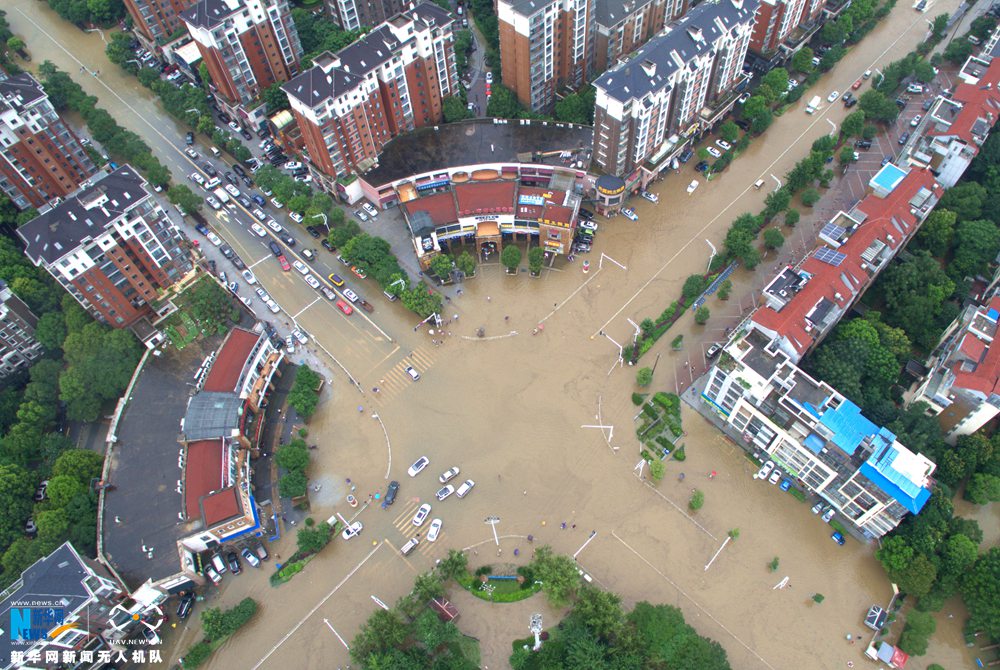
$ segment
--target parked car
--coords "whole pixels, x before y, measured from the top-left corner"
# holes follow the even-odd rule
[[[687,148],[682,152],[678,158],[679,162],[683,164],[688,162],[693,156],[695,152],[691,148]]]
[[[436,495],[437,501],[442,501],[448,497],[455,492],[454,486],[449,484],[443,487],[437,491]]]
[[[429,463],[429,459],[425,456],[421,456],[408,468],[408,472],[409,476],[414,477],[424,470]]]
[[[455,466],[446,471],[439,476],[439,483],[445,484],[451,480],[455,477],[460,473],[460,468],[457,466]]]
[[[256,555],[248,548],[244,547],[240,554],[247,563],[256,568],[260,566],[260,561]]]
[[[658,203],[658,197],[656,194],[646,191],[641,191],[640,195],[645,199],[653,203]]]
[[[394,502],[397,496],[399,488],[399,482],[394,480],[389,483],[384,499],[384,502],[388,505],[392,505]]]
[[[353,308],[348,304],[342,300],[338,300],[336,303],[336,307],[341,310],[344,314],[350,316],[353,312]]]
[[[724,151],[729,151],[733,146],[728,142],[722,139],[718,139],[714,142],[718,147]]]
[[[835,531],[831,536],[831,537],[838,545],[843,546],[845,543],[845,537],[839,531]]]
[[[910,132],[903,132],[898,139],[898,144],[901,145],[905,145],[908,140],[910,136]]]
[[[227,554],[226,558],[228,566],[233,575],[241,573],[241,567],[238,556],[235,552],[231,551]]]
[[[34,495],[34,499],[37,503],[43,501],[46,497],[47,487],[49,483],[48,479],[42,480],[36,488]]]
[[[712,146],[707,146],[706,150],[708,154],[715,158],[721,158],[722,154],[718,149]]]
[[[830,93],[827,98],[827,101],[832,103],[833,102],[837,100],[840,96],[839,92],[835,90]]]
[[[757,474],[757,479],[766,479],[770,474],[774,468],[775,464],[773,461],[769,460],[762,465]]]
[[[186,143],[189,147],[190,146],[194,144],[194,133],[189,131],[190,132],[187,132],[185,137]]]
[[[261,561],[266,561],[269,557],[268,553],[266,549],[261,542],[259,542],[254,545],[253,550],[254,552]]]
[[[706,358],[710,359],[715,357],[722,349],[722,345],[718,343],[713,343],[706,352]]]
[[[622,208],[621,212],[629,219],[633,221],[638,221],[639,217],[638,216],[633,209],[629,208]]]
[[[431,505],[426,503],[419,507],[412,520],[413,526],[422,526],[431,511]]]
[[[872,140],[860,139],[855,142],[855,147],[863,149],[870,149],[872,146]]]
[[[861,79],[857,79],[852,86],[852,89],[855,90],[859,89],[862,85],[863,84],[863,80]]]
[[[213,584],[218,585],[222,579],[219,573],[212,567],[205,567],[205,575],[209,577]]]
[[[341,535],[344,540],[349,540],[359,535],[363,529],[363,524],[359,521],[355,521],[349,524],[344,530]]]
[[[699,187],[700,183],[698,180],[693,180],[688,186],[686,190],[687,194],[692,194]]]
[[[464,498],[472,490],[475,485],[475,481],[468,479],[457,489],[456,494],[458,498]]]
[[[922,118],[922,115],[918,114],[911,119],[910,126],[914,128],[918,126]]]
[[[818,515],[823,511],[824,503],[822,502],[817,502],[811,509],[811,513]]]
[[[792,483],[791,479],[786,478],[781,481],[780,488],[783,491],[788,491],[791,487]]]
[[[298,329],[294,329],[292,332],[292,336],[302,345],[306,345],[309,341],[308,336],[302,331]]]
[[[826,523],[830,523],[836,512],[832,506],[827,508],[822,517],[822,520]]]
[[[328,277],[329,280],[334,286],[341,287],[345,284],[344,280],[338,275],[332,272]]]
[[[366,201],[361,204],[363,210],[367,213],[373,218],[377,218],[378,214],[378,211],[373,205]]]
[[[774,485],[777,484],[781,477],[781,470],[776,468],[772,471],[771,475],[768,480],[770,484]]]
[[[695,170],[703,173],[707,171],[709,167],[708,161],[701,161],[695,165]]]
[[[432,521],[428,529],[427,536],[427,540],[430,542],[434,542],[439,536],[443,523],[439,517],[432,520]]]
[[[413,381],[417,381],[421,378],[419,372],[415,370],[412,366],[407,366],[404,370],[406,374],[410,376]]]

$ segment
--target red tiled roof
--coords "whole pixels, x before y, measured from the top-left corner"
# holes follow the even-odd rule
[[[466,216],[478,214],[505,213],[513,213],[516,185],[514,181],[506,180],[504,181],[476,182],[456,184],[454,188],[459,216]]]
[[[938,198],[943,192],[930,171],[912,169],[886,198],[880,198],[873,194],[866,197],[856,208],[868,217],[837,251],[848,257],[837,267],[815,259],[811,253],[800,268],[812,276],[805,286],[779,312],[768,306],[762,306],[754,312],[752,320],[764,329],[786,339],[801,357],[823,333],[816,327],[806,331],[807,322],[805,318],[823,297],[845,309],[872,282],[868,271],[862,267],[861,255],[877,238],[896,250],[913,231],[916,219],[910,212],[909,202],[921,188],[934,189]],[[892,222],[893,218],[905,229],[904,237]],[[841,276],[847,277],[851,288],[846,285]]]
[[[987,350],[987,344],[973,334],[967,332],[964,337],[959,349],[967,358],[977,364],[981,361],[983,353]]]
[[[928,135],[956,135],[978,152],[978,147],[973,140],[972,129],[978,118],[988,119],[991,127],[1000,114],[1000,91],[997,86],[1000,81],[1000,59],[994,59],[977,84],[962,83],[957,86],[951,99],[963,105],[947,130],[940,133],[935,132],[932,127],[927,131]]]
[[[185,475],[184,492],[186,516],[191,520],[200,517],[199,501],[202,497],[221,488],[224,481],[223,444],[221,439],[195,441],[188,444],[185,466]]]
[[[242,514],[236,487],[228,487],[202,499],[202,507],[206,528],[211,528],[219,523]]]
[[[559,204],[550,203],[546,205],[542,219],[547,223],[568,227],[572,223],[573,217],[573,209]]]
[[[964,353],[968,340],[975,340],[986,348],[985,355],[975,359],[980,361],[974,370],[963,372],[961,362],[955,362],[952,368],[955,378],[953,388],[969,389],[980,392],[988,396],[992,393],[1000,393],[1000,346],[986,346],[971,334],[967,332],[962,347]],[[987,307],[986,312],[990,309],[1000,312],[1000,297],[993,297]],[[995,59],[995,63],[1000,59]]]
[[[415,212],[426,212],[430,218],[434,226],[440,226],[455,223],[458,219],[452,192],[443,192],[414,199],[401,204],[411,218]]]
[[[238,328],[230,332],[220,350],[205,381],[203,390],[211,392],[230,392],[234,391],[251,352],[259,340],[260,335]]]

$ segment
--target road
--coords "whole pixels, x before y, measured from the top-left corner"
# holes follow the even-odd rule
[[[752,478],[754,469],[739,450],[693,412],[683,410],[687,461],[669,463],[665,480],[655,487],[632,474],[638,458],[633,432],[633,370],[613,368],[618,350],[604,338],[590,338],[601,328],[620,343],[633,336],[629,323],[661,312],[679,293],[685,277],[705,269],[709,239],[719,248],[730,221],[744,211],[760,211],[766,191],[751,188],[758,177],[783,176],[847,111],[838,102],[810,117],[794,105],[725,172],[689,196],[684,189],[695,175],[690,164],[655,186],[660,205],[638,201],[639,222],[603,220],[587,275],[578,262],[558,264],[539,279],[505,275],[497,264],[484,264],[451,304],[461,317],[441,334],[416,333],[401,307],[377,301],[376,320],[396,342],[381,341],[366,323],[341,317],[293,273],[282,273],[238,212],[218,226],[287,311],[355,374],[365,391],[378,384],[382,393],[361,398],[338,377],[309,425],[310,440],[320,444],[310,468],[311,514],[317,520],[351,512],[342,499],[353,485],[359,498],[384,490],[386,474],[402,483],[399,500],[386,511],[372,506],[356,513],[366,526],[361,537],[346,543],[338,539],[291,582],[274,590],[263,571],[246,571],[212,593],[217,603],[229,606],[248,594],[263,604],[254,624],[223,645],[206,668],[323,668],[347,662],[345,645],[380,601],[392,603],[450,548],[468,548],[471,565],[517,566],[531,558],[527,535],[577,558],[598,584],[617,591],[628,605],[642,599],[678,605],[699,633],[716,638],[736,668],[830,667],[862,662],[861,649],[845,642],[845,633],[857,634],[869,604],[888,601],[889,586],[869,546],[832,544],[827,527],[791,498]],[[703,330],[686,317],[646,356],[662,355],[652,390],[673,390],[676,376],[689,377],[704,334],[748,307],[773,268],[771,256],[756,274],[739,271],[730,303],[710,302],[714,317]],[[109,73],[80,82],[145,139],[183,176],[192,168],[179,158],[183,134],[130,79]],[[815,95],[844,90],[867,68],[899,58],[924,38],[923,16],[901,5],[818,84]],[[7,15],[35,53],[52,52],[57,64],[74,74],[80,60],[105,69],[99,36],[78,34],[43,7],[19,1]],[[505,667],[511,639],[527,635],[527,621],[476,601],[465,604],[459,627],[482,640],[484,665]],[[420,531],[410,520],[417,505],[428,500],[445,523],[442,538],[404,559],[396,549]],[[818,225],[857,196],[849,190],[804,213],[783,254],[808,248]],[[969,662],[956,620],[941,620],[927,661],[956,668]],[[435,502],[436,475],[454,464],[477,483],[469,497]],[[742,531],[706,573],[703,568],[732,527]],[[693,486],[705,491],[706,505],[693,516],[685,507]],[[421,454],[432,459],[427,472],[409,479],[405,467]],[[194,616],[181,627],[178,651],[197,639]],[[68,46],[60,53],[27,19],[31,18]],[[423,379],[412,383],[401,370],[408,360],[418,362]],[[485,517],[499,515],[500,557]],[[684,333],[687,351],[671,352],[667,340]],[[287,536],[273,553],[289,556],[295,539]],[[534,599],[550,627],[559,616]],[[597,263],[602,251],[625,267]],[[583,425],[614,425],[614,436]],[[795,589],[771,589],[785,575]],[[772,575],[765,566],[780,556],[780,571]],[[544,318],[546,328],[538,337],[528,334]],[[955,7],[953,1],[936,3],[934,13]],[[808,596],[819,591],[827,596],[819,607]]]

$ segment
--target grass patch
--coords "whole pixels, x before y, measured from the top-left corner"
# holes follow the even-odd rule
[[[846,537],[849,535],[845,527],[839,521],[835,519],[831,519],[830,524],[831,527],[840,532]]]
[[[277,571],[270,576],[270,582],[272,587],[276,587],[287,582],[293,577],[304,569],[306,565],[312,558],[311,556],[304,559],[283,565],[281,569]]]
[[[802,491],[793,487],[789,489],[788,493],[794,497],[801,502],[806,502],[807,498],[806,494]]]
[[[541,591],[542,585],[533,582],[530,586],[524,588],[515,580],[489,580],[488,584],[493,587],[492,593],[481,589],[481,580],[475,576],[467,573],[464,576],[456,579],[459,584],[477,598],[490,602],[517,602],[528,598]]]

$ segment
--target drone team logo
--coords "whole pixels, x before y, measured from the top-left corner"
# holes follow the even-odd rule
[[[138,622],[147,629],[155,634],[163,624],[165,617],[161,609],[156,604],[146,610],[144,614],[137,613],[129,613],[121,604],[117,604],[112,611],[109,623],[112,628],[117,631],[122,632],[127,628],[131,626],[134,622]],[[119,613],[126,616],[118,616]]]

